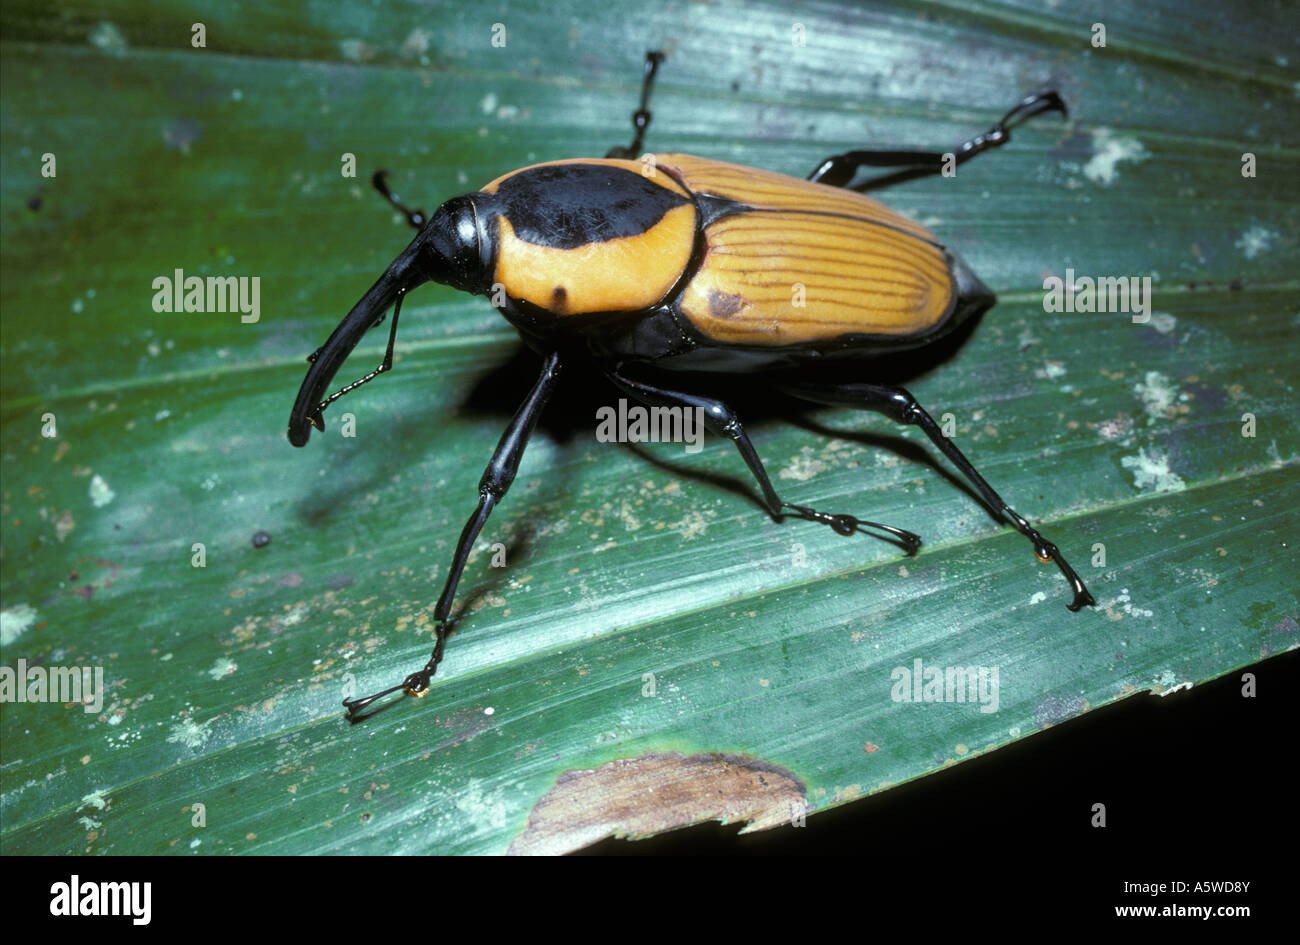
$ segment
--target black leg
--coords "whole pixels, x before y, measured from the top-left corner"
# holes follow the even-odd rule
[[[504,432],[480,481],[478,506],[462,531],[442,593],[435,607],[434,617],[437,622],[435,649],[423,669],[408,676],[401,684],[362,699],[345,700],[343,704],[353,718],[376,700],[399,690],[418,696],[424,695],[441,660],[445,642],[446,626],[456,589],[474,544],[492,510],[506,494],[516,475],[528,440],[544,407],[556,385],[560,370],[559,354],[553,353],[547,356],[538,380]]]
[[[630,378],[617,367],[606,374],[616,386],[641,402],[651,406],[679,407],[701,411],[706,425],[715,435],[726,436],[734,442],[762,491],[765,503],[771,515],[778,520],[789,512],[802,519],[827,525],[839,534],[848,536],[858,532],[869,535],[868,528],[885,532],[904,547],[910,555],[922,545],[920,537],[911,532],[878,523],[860,520],[850,515],[825,513],[814,509],[785,502],[776,492],[761,460],[735,412],[723,402],[709,397],[675,391]]]
[[[832,388],[820,388],[809,386],[789,386],[785,388],[793,395],[818,403],[867,409],[879,412],[900,423],[918,426],[952,463],[961,471],[977,490],[996,517],[1008,522],[1033,542],[1039,560],[1055,562],[1071,586],[1075,598],[1067,607],[1073,611],[1095,604],[1094,598],[1054,544],[1048,541],[1021,516],[1007,505],[978,472],[910,393],[906,389],[855,383]]]
[[[856,189],[878,189],[916,177],[940,173],[944,164],[944,153],[894,150],[857,150],[826,158],[809,176],[807,180],[842,187],[849,185],[859,167],[898,167],[904,170],[872,180]],[[1055,90],[1026,97],[987,132],[964,143],[953,152],[956,164],[963,163],[982,151],[1005,144],[1010,138],[1011,127],[1043,111],[1058,110],[1064,115],[1068,115],[1065,103]]]
[[[659,66],[665,58],[664,52],[653,51],[646,54],[643,85],[639,109],[633,113],[632,120],[635,132],[632,142],[628,147],[613,147],[607,153],[605,158],[615,158],[635,160],[641,156],[644,136],[652,117],[651,113],[648,109],[651,90]]]
[[[392,206],[405,216],[409,224],[417,230],[422,229],[428,218],[424,211],[419,209],[413,210],[407,207],[401,202],[399,197],[390,190],[386,180],[389,171],[382,169],[376,171],[372,176],[372,185]]]

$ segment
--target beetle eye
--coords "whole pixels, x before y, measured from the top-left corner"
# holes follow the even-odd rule
[[[461,196],[445,202],[435,211],[422,234],[426,241],[426,262],[430,275],[435,281],[474,293],[485,291],[488,284],[486,267],[481,254],[477,207],[469,196]]]

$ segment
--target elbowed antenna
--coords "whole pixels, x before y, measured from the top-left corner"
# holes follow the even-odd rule
[[[323,397],[334,376],[367,331],[381,322],[389,307],[399,302],[404,293],[430,280],[430,276],[419,259],[425,244],[422,233],[412,241],[335,329],[323,346],[308,359],[311,365],[300,389],[289,420],[288,437],[293,446],[302,447],[308,442],[312,424],[324,431],[322,411],[328,401]],[[391,366],[393,336],[391,336],[384,365],[377,371],[344,389],[350,390]],[[392,331],[395,336],[396,314]]]

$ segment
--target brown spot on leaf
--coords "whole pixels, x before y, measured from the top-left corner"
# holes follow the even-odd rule
[[[1294,618],[1290,616],[1286,616],[1270,628],[1270,633],[1279,633],[1294,634],[1300,631],[1300,626]]]
[[[491,720],[485,716],[481,707],[462,709],[446,717],[435,718],[434,723],[451,733],[449,739],[438,744],[440,748],[456,747],[476,737],[491,728]]]
[[[768,829],[788,822],[806,810],[807,785],[788,770],[762,760],[727,754],[648,753],[635,758],[614,760],[594,769],[565,772],[532,809],[526,828],[512,843],[508,851],[512,855],[554,855],[576,850],[610,836],[637,839],[714,819],[724,824],[747,821],[745,831]]]
[[[709,312],[712,317],[723,319],[733,318],[740,313],[743,307],[743,297],[738,294],[721,292],[717,290],[712,290],[709,295]]]

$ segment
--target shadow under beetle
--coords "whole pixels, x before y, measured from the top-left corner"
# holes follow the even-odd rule
[[[435,611],[436,643],[426,666],[389,690],[344,702],[352,719],[376,700],[399,690],[422,696],[441,662],[453,596],[479,532],[514,480],[530,435],[567,362],[587,358],[622,392],[650,406],[700,408],[711,432],[734,441],[777,521],[788,515],[827,525],[841,535],[879,531],[914,554],[920,537],[902,529],[786,502],[778,495],[738,416],[721,400],[684,390],[686,376],[759,371],[779,390],[813,403],[869,409],[920,428],[971,483],[992,512],[1030,539],[1040,560],[1055,562],[1073,590],[1072,612],[1096,602],[1061,553],[996,493],[907,390],[863,381],[836,382],[829,368],[858,365],[873,356],[929,344],[993,306],[996,296],[928,230],[855,190],[846,189],[861,167],[898,168],[866,186],[877,187],[944,169],[1009,140],[1012,125],[1047,110],[1067,111],[1055,91],[1027,96],[988,131],[951,153],[892,150],[852,151],[825,159],[806,180],[682,154],[639,155],[651,115],[647,105],[662,53],[647,54],[640,107],[633,115],[634,139],[599,159],[573,159],[532,165],[442,204],[430,218],[403,205],[378,171],[373,184],[420,232],[314,354],[290,416],[288,438],[303,447],[329,403],[390,369],[403,294],[428,280],[494,298],[503,314],[544,361],[540,376],[507,427],[480,481],[478,506],[464,528]],[[328,397],[323,393],[360,338],[396,305],[382,365]],[[796,286],[803,286],[803,306],[794,305]]]

